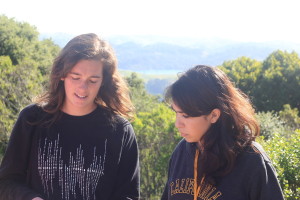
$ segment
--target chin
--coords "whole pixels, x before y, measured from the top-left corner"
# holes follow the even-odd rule
[[[185,142],[192,143],[198,142],[187,138],[183,138],[187,141]]]

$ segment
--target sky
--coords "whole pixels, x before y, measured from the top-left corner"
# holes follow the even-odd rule
[[[152,35],[172,37],[207,38],[216,38],[247,42],[284,41],[300,43],[300,14],[299,10],[300,4],[300,0],[179,0],[79,0],[0,0],[0,15],[3,14],[20,22],[27,22],[36,27],[40,33],[56,33],[60,32],[72,34],[78,34],[94,32],[103,36],[124,35]]]

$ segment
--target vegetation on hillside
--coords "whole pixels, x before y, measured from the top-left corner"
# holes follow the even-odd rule
[[[13,19],[0,15],[0,114],[0,153],[3,153],[11,130],[21,108],[32,102],[31,99],[42,92],[46,80],[54,57],[59,52],[59,47],[52,42],[51,40],[47,39],[41,41],[38,39],[39,35],[36,28],[26,23],[17,22]]]

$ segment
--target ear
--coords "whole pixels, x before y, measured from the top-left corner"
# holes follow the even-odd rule
[[[214,108],[210,114],[211,118],[210,116],[210,122],[212,123],[216,123],[219,118],[221,113],[220,109],[216,108],[215,110]]]

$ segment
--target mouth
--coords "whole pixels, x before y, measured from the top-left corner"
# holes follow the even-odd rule
[[[181,136],[183,137],[187,137],[188,135],[189,134],[185,133],[180,132]]]
[[[81,99],[83,99],[87,98],[87,95],[83,96],[76,93],[75,92],[75,96]]]

